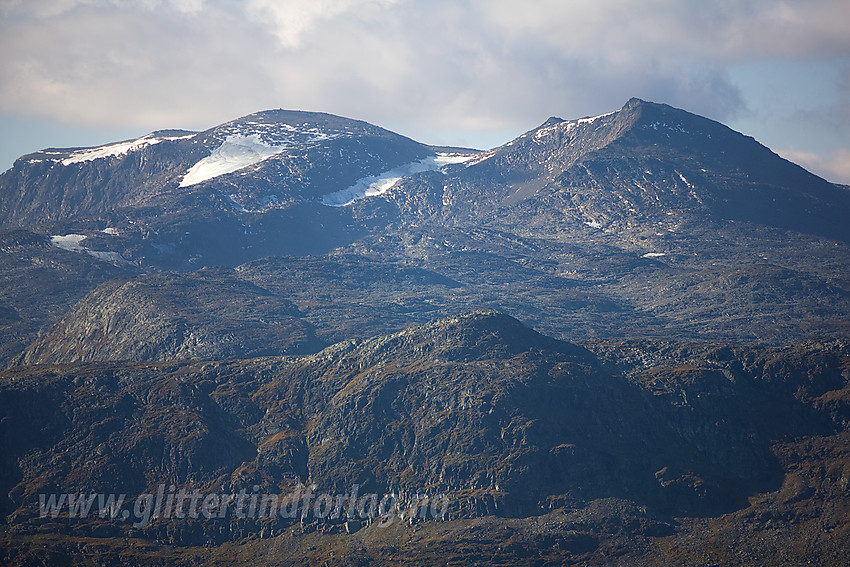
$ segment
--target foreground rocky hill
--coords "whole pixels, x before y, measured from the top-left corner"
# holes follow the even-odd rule
[[[541,557],[603,560],[620,538],[636,538],[642,546],[620,551],[630,557],[656,553],[684,537],[698,542],[709,517],[722,524],[744,515],[770,514],[763,530],[796,530],[804,513],[807,524],[841,526],[844,494],[834,492],[847,473],[842,450],[849,414],[850,349],[844,342],[814,343],[778,348],[660,342],[569,344],[540,335],[511,318],[494,312],[472,312],[386,336],[337,344],[315,355],[230,362],[97,365],[22,368],[2,374],[3,493],[11,524],[5,533],[19,542],[7,550],[6,561],[22,563],[44,559],[44,533],[57,534],[50,541],[87,546],[101,536],[144,538],[188,547],[239,540],[250,532],[268,538],[268,550],[314,542],[313,529],[327,535],[313,551],[361,543],[379,563],[405,563],[388,546],[402,536],[414,553],[427,553],[423,536],[450,556],[472,559],[488,552],[531,564]],[[341,522],[285,518],[167,519],[136,529],[123,518],[39,517],[39,494],[92,493],[154,494],[162,482],[205,493],[286,493],[299,485],[316,485],[316,493],[347,494],[355,484],[362,493],[393,494],[400,514],[421,492],[446,497],[440,518],[388,530],[376,523],[365,528],[369,540],[351,540]],[[778,543],[759,540],[739,550],[746,554]],[[452,534],[475,529],[477,545]],[[124,562],[145,561],[126,547]],[[511,518],[528,518],[520,530]],[[164,555],[177,562],[182,550]]]

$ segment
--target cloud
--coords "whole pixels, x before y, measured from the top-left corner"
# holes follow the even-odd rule
[[[556,47],[564,53],[587,56],[610,63],[625,63],[650,57],[694,59],[714,63],[732,63],[754,57],[819,57],[848,53],[850,38],[846,32],[846,22],[850,20],[850,4],[841,0],[792,1],[758,0],[743,2],[724,0],[712,2],[682,2],[678,0],[623,1],[619,0],[575,0],[567,3],[556,0],[542,0],[520,4],[511,0],[477,0],[478,14],[503,29],[518,41],[536,40]]]
[[[182,13],[199,13],[205,5],[205,0],[39,0],[35,2],[24,0],[6,0],[4,4],[0,9],[0,13],[5,17],[44,18],[50,18],[63,15],[81,7],[108,8],[123,8],[127,9],[140,8],[151,10],[172,10]]]
[[[821,155],[811,152],[795,150],[794,147],[776,152],[783,157],[834,183],[850,184],[850,148],[838,148],[825,155]]]
[[[271,29],[283,47],[296,48],[300,46],[306,33],[312,31],[324,21],[344,16],[349,17],[353,16],[365,20],[364,15],[374,15],[396,3],[396,0],[249,0],[246,4],[246,13],[249,18]]]
[[[850,4],[843,1],[682,2],[677,0],[616,1],[612,0],[535,0],[521,3],[511,0],[244,0],[94,0],[8,0],[0,10],[0,112],[90,126],[203,127],[263,108],[280,107],[321,110],[369,120],[425,141],[451,144],[445,132],[511,132],[530,128],[553,114],[569,118],[616,109],[631,96],[667,102],[726,122],[747,106],[745,96],[729,75],[728,66],[758,58],[830,58],[850,54],[850,37],[844,26],[850,19]]]
[[[226,12],[219,10],[193,11],[204,5],[197,2],[100,2],[95,10],[88,3],[78,2],[70,11],[57,16],[22,19],[4,29],[0,42],[0,51],[7,55],[0,69],[0,110],[84,125],[102,126],[116,124],[147,126],[206,123],[211,114],[241,110],[240,102],[255,103],[256,99],[245,94],[252,89],[267,90],[270,84],[267,78],[245,59],[251,52],[266,49],[245,26],[233,26]]]

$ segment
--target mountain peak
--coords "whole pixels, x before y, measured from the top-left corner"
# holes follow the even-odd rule
[[[561,211],[576,222],[593,228],[644,229],[647,219],[666,226],[672,218],[702,221],[706,218],[741,221],[847,240],[846,222],[841,220],[849,197],[834,186],[781,157],[753,139],[718,122],[666,104],[630,98],[621,109],[601,115],[569,120],[553,118],[496,150],[491,159],[469,175],[479,175],[489,170],[489,191],[495,210],[507,211],[520,205],[512,222],[522,226],[529,222],[523,211]]]
[[[373,134],[387,131],[379,127],[363,121],[323,112],[280,109],[268,109],[246,115],[221,125],[213,129],[225,128],[232,125],[249,126],[276,125],[288,126],[298,128],[319,128],[332,131],[347,132],[352,134],[361,133]]]
[[[565,122],[565,120],[559,117],[555,116],[551,116],[542,124],[537,128],[542,128],[558,124]]]
[[[509,357],[531,350],[551,350],[576,354],[585,352],[574,345],[547,337],[528,327],[515,318],[495,310],[481,309],[436,320],[387,336],[377,337],[368,341],[358,349],[357,354],[373,361],[390,357],[428,354],[446,360],[467,361],[488,359],[494,357]]]
[[[657,105],[657,103],[649,102],[642,99],[636,97],[632,97],[624,105],[621,110],[627,111],[639,108],[650,105]]]

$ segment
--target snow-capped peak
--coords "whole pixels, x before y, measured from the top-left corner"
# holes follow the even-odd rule
[[[227,174],[235,172],[263,161],[292,149],[308,147],[346,135],[347,132],[321,128],[315,125],[305,124],[295,126],[285,123],[277,122],[243,121],[226,124],[217,131],[217,137],[225,136],[223,141],[207,156],[190,167],[180,183],[180,187],[187,187]]]

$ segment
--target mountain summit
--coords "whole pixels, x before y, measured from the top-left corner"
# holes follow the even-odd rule
[[[534,231],[557,232],[564,223],[635,233],[651,223],[674,221],[742,221],[849,240],[850,229],[842,217],[850,205],[850,193],[785,160],[754,140],[714,121],[665,105],[631,99],[621,110],[606,114],[574,120],[551,119],[516,139],[487,153],[488,157],[446,182],[430,188],[438,193],[432,200],[449,202],[453,205],[443,211],[445,218],[455,218],[459,213],[481,218],[505,218],[504,226],[534,226]],[[394,196],[400,201],[422,197],[400,193]]]

